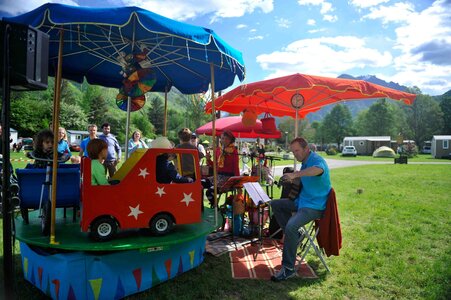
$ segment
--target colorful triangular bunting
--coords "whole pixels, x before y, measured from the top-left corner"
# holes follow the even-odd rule
[[[99,296],[102,283],[102,278],[97,278],[99,279],[93,279],[89,280],[91,287],[92,290],[94,295],[94,299],[97,300]]]
[[[116,290],[116,294],[114,298],[116,300],[121,299],[125,297],[125,290],[121,280],[119,276]]]
[[[76,300],[76,297],[73,289],[71,285],[70,284],[69,288],[67,300]]]
[[[138,292],[140,289],[142,278],[142,273],[140,268],[138,269],[133,270],[133,273],[137,287]]]

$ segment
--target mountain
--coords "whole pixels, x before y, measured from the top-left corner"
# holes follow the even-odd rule
[[[355,77],[348,74],[341,74],[338,78],[358,80],[363,80],[386,87],[405,92],[409,89],[407,87],[394,82],[387,82],[372,75],[367,75],[359,76]],[[352,116],[354,117],[361,111],[369,108],[377,99],[370,99],[366,100],[362,100],[345,102],[340,102],[347,106],[351,112]],[[316,121],[321,121],[332,109],[336,104],[332,104],[325,107],[316,112],[307,115],[307,119],[311,122]]]
[[[352,76],[347,74],[343,74],[337,77],[340,78],[350,79],[357,80],[363,80],[386,87],[405,92],[409,91],[407,87],[391,81],[389,82],[383,81],[385,80],[380,79],[373,75],[366,75],[355,77]]]

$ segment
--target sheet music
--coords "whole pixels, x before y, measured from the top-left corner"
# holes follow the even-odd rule
[[[246,190],[251,198],[254,204],[257,206],[267,202],[271,200],[269,197],[262,188],[260,184],[257,182],[247,182],[249,183],[244,183],[243,185]]]

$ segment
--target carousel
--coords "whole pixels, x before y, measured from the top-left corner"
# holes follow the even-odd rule
[[[12,218],[14,206],[9,181],[13,171],[9,169],[9,144],[3,140],[4,147],[3,200],[5,298],[14,298],[13,280],[12,241],[18,239],[20,246],[24,278],[52,299],[117,299],[141,292],[198,266],[203,262],[206,236],[218,227],[218,216],[215,210],[203,208],[203,201],[199,161],[193,150],[173,149],[140,149],[132,153],[114,176],[119,184],[104,186],[91,185],[90,158],[84,158],[80,166],[58,163],[56,148],[52,159],[45,169],[17,169],[16,174],[19,186],[20,216]],[[245,71],[241,53],[228,45],[211,30],[175,21],[137,7],[107,8],[75,7],[49,3],[22,15],[3,19],[2,24],[6,37],[10,39],[15,30],[29,30],[43,36],[43,41],[48,40],[48,71],[50,76],[55,76],[53,131],[58,132],[59,122],[60,89],[62,78],[118,89],[117,106],[127,112],[127,141],[130,113],[144,106],[147,92],[165,92],[165,120],[167,113],[167,94],[173,86],[185,94],[203,93],[210,89],[213,103],[215,93],[232,85],[236,76],[242,82]],[[176,155],[193,155],[196,168],[194,181],[186,184],[163,184],[156,181],[156,156],[164,152]],[[15,87],[14,76],[10,78],[9,68],[5,67],[4,72],[2,123],[4,132],[9,132],[9,89]],[[46,89],[47,77],[44,84],[29,85],[21,90]],[[14,58],[15,52],[7,50],[5,56]]]

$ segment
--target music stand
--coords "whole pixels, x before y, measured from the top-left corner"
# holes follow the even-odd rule
[[[225,193],[231,191],[235,194],[234,191],[239,188],[243,188],[244,184],[254,182],[252,183],[256,183],[259,179],[260,178],[257,176],[232,176],[220,187],[219,192],[221,193]],[[233,213],[235,209],[234,208],[235,203],[232,200],[232,216],[231,220],[232,224],[232,230],[234,229],[235,224],[234,219],[234,215]],[[235,243],[234,233],[232,232],[232,241]],[[236,244],[235,244],[235,248],[236,248]]]
[[[244,183],[251,182],[256,182],[260,179],[259,178],[258,176],[231,176],[220,188],[220,192],[223,193],[240,188],[242,188]]]
[[[257,241],[259,245],[257,251],[253,255],[255,261],[261,249],[263,243],[262,234],[264,223],[264,210],[265,208],[271,200],[258,182],[247,182],[249,183],[244,183],[244,187],[247,192],[251,198],[254,204],[258,210],[258,237]]]

